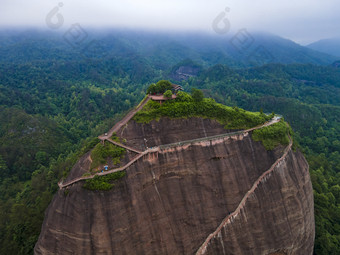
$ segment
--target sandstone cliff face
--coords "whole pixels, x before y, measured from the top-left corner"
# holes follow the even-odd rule
[[[70,186],[68,195],[62,189],[56,194],[47,211],[40,236],[35,248],[35,254],[195,254],[206,240],[210,234],[214,232],[228,214],[233,212],[256,181],[283,154],[283,148],[279,148],[274,151],[268,151],[258,142],[254,142],[250,134],[231,137],[219,143],[204,142],[184,147],[161,151],[157,157],[143,157],[126,170],[126,176],[117,182],[113,190],[92,192],[82,188],[82,182]],[[239,214],[229,223],[225,225],[216,238],[212,238],[203,253],[209,254],[276,254],[312,254],[314,235],[313,196],[307,162],[300,153],[289,152],[285,161],[256,188]],[[204,129],[207,135],[226,132],[218,123],[208,120],[196,119],[192,122],[188,120],[164,120],[145,125],[131,122],[118,134],[129,139],[130,144],[140,144],[144,137],[143,133],[147,129],[149,146],[200,137]],[[187,121],[187,126],[180,126]],[[72,171],[79,171],[76,166]]]
[[[212,238],[203,254],[313,254],[314,234],[313,193],[308,173],[308,166],[304,158],[301,153],[294,153],[290,151],[284,162],[279,166],[273,172],[268,178],[259,184],[254,193],[250,196],[245,205],[238,215],[225,224],[215,237]]]
[[[140,150],[145,150],[147,145],[149,147],[177,142],[216,135],[234,131],[232,130],[223,129],[225,128],[215,120],[198,118],[182,119],[171,120],[167,118],[162,118],[158,121],[152,121],[147,124],[142,124],[131,121],[124,127],[119,130],[116,134],[126,140],[126,143],[131,146]]]

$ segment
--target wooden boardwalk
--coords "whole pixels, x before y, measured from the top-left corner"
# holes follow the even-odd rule
[[[101,176],[109,174],[114,172],[126,170],[127,168],[143,156],[152,153],[158,152],[165,149],[176,147],[183,147],[189,144],[199,143],[203,141],[208,141],[224,139],[224,138],[236,135],[245,134],[257,129],[272,125],[280,121],[280,118],[272,118],[272,120],[253,128],[241,131],[229,133],[222,134],[220,135],[207,137],[196,139],[179,142],[170,144],[157,146],[146,150],[141,152],[131,147],[126,146],[119,143],[115,142],[111,139],[105,139],[112,143],[134,152],[139,154],[134,158],[127,164],[125,166],[107,171],[94,174],[95,175],[81,177],[64,184],[61,182],[58,183],[59,188],[61,189],[80,181],[90,179],[96,176]]]
[[[61,189],[71,185],[80,181],[91,179],[95,177],[96,176],[102,176],[117,172],[125,170],[127,168],[137,161],[139,159],[148,153],[149,152],[144,152],[142,153],[135,156],[137,157],[135,157],[125,165],[123,167],[112,169],[108,171],[103,172],[99,172],[95,174],[90,176],[86,176],[80,177],[69,182],[64,184],[65,183],[59,182],[58,185],[60,189]]]
[[[106,140],[115,145],[126,149],[127,150],[134,152],[138,154],[142,153],[142,152],[137,150],[133,148],[120,143],[116,142],[109,138],[107,139]]]
[[[141,102],[141,104],[132,110],[121,120],[114,125],[113,128],[108,131],[109,132],[97,137],[101,140],[105,140],[112,137],[113,133],[117,132],[119,129],[128,123],[138,111],[140,111],[151,98],[152,97],[148,96]]]

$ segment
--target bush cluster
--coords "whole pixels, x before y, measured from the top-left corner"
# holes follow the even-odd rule
[[[113,188],[114,186],[114,181],[120,179],[126,175],[125,171],[121,171],[113,173],[103,176],[96,176],[92,179],[90,179],[86,180],[84,186],[83,184],[83,188],[90,190],[109,190]]]
[[[152,84],[148,87],[147,92],[147,94],[155,94],[160,93],[162,94],[168,90],[170,90],[172,89],[172,85],[170,81],[165,80],[161,80],[156,83],[158,84]]]
[[[114,145],[108,142],[105,142],[105,144],[98,143],[94,148],[91,153],[91,160],[92,158],[91,169],[92,169],[96,168],[101,165],[106,164],[108,158],[111,158],[115,164],[120,162],[120,161],[126,150],[123,148]]]
[[[171,90],[168,90],[164,92],[163,96],[166,98],[172,98],[172,94],[173,95]]]
[[[288,135],[292,132],[289,126],[282,120],[281,121],[270,126],[259,129],[253,131],[252,138],[256,141],[261,141],[264,146],[267,150],[272,150],[280,144],[283,145],[288,145],[289,143],[289,139]]]
[[[201,102],[203,100],[204,96],[202,91],[198,89],[194,88],[192,88],[192,92],[191,93],[193,100],[197,102]]]

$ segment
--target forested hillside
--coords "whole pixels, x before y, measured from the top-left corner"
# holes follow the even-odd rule
[[[340,250],[340,154],[340,69],[330,66],[321,66],[309,64],[272,64],[258,67],[233,69],[225,65],[241,67],[245,62],[237,62],[238,57],[220,47],[225,41],[220,39],[214,52],[214,40],[208,38],[199,41],[185,37],[163,36],[157,39],[156,35],[134,35],[130,33],[112,34],[101,34],[100,46],[84,56],[81,49],[73,49],[62,40],[62,35],[47,33],[0,33],[0,218],[0,254],[31,254],[39,233],[45,210],[57,188],[57,182],[72,166],[77,159],[93,145],[93,138],[109,129],[114,123],[143,98],[148,85],[161,79],[168,79],[173,71],[184,63],[199,68],[198,72],[186,80],[179,81],[188,92],[193,87],[202,89],[205,95],[229,106],[241,107],[247,110],[280,113],[292,125],[298,142],[308,158],[315,193],[316,237],[315,254],[338,254]],[[308,51],[289,43],[286,53],[280,50],[274,56],[284,56],[290,59],[276,58],[285,63],[297,62],[310,63],[331,64],[334,58],[317,52]],[[305,57],[293,60],[297,49]],[[269,39],[261,38],[272,51],[275,45],[270,46]],[[294,47],[295,53],[291,53],[290,47]],[[247,62],[248,67],[255,64]],[[204,42],[209,46],[203,47]]]
[[[340,51],[339,46],[340,42],[340,38],[329,38],[331,39],[326,39],[318,41],[308,45],[307,47],[314,50],[335,56],[340,57]]]
[[[328,65],[339,59],[334,56],[327,54],[299,45],[292,41],[271,34],[261,33],[253,33],[243,30],[225,35],[197,33],[178,33],[149,32],[126,30],[99,30],[84,29],[84,36],[86,40],[79,42],[65,39],[68,35],[67,33],[35,30],[25,31],[0,30],[0,63],[12,63],[16,64],[29,63],[41,63],[45,61],[56,62],[78,62],[82,60],[99,64],[104,60],[120,60],[120,65],[131,69],[124,60],[133,58],[136,64],[150,65],[154,70],[165,71],[185,59],[190,59],[205,67],[217,64],[222,64],[234,67],[243,67],[256,66],[268,63],[282,63],[286,64],[297,63],[307,63],[321,65]],[[245,38],[248,43],[241,43]],[[137,73],[139,68],[133,68]]]

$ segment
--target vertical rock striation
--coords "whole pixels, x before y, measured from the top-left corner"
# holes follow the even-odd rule
[[[294,153],[290,150],[287,155],[267,177],[260,181],[254,192],[250,194],[238,214],[226,220],[220,225],[221,227],[207,243],[204,243],[196,254],[312,254],[314,241],[314,225],[313,196],[311,184],[308,171],[308,165],[301,153]]]
[[[159,152],[157,157],[143,157],[126,170],[126,176],[117,182],[111,191],[89,191],[82,188],[82,182],[71,185],[66,194],[64,190],[59,190],[47,210],[41,233],[35,248],[35,254],[195,254],[205,242],[210,234],[215,232],[228,215],[234,212],[248,192],[259,179],[284,154],[284,148],[280,147],[273,151],[266,151],[260,142],[254,142],[249,134],[230,137],[219,143],[204,142],[189,146],[173,148]],[[210,240],[204,250],[204,254],[276,254],[312,254],[314,237],[313,194],[308,169],[308,165],[301,153],[289,150],[284,161],[260,182],[246,201],[241,211]],[[143,141],[142,129],[147,128],[151,134],[148,138],[153,143],[164,142],[165,136],[161,130],[168,130],[172,142],[200,137],[203,131],[211,127],[209,136],[221,131],[218,123],[208,120],[197,119],[182,128],[178,128],[184,120],[170,120],[166,119],[148,126],[131,122],[119,135],[137,144]]]

